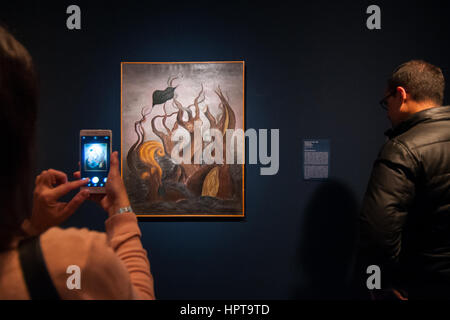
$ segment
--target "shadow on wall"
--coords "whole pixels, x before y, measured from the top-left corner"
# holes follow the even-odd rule
[[[358,201],[349,187],[336,180],[331,179],[320,184],[305,208],[304,217],[300,230],[300,242],[295,265],[299,273],[299,282],[295,288],[294,299],[350,299],[355,297],[352,287],[353,261],[357,237]]]

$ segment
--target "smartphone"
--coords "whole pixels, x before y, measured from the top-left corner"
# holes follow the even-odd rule
[[[85,178],[89,178],[90,180],[88,184],[82,187],[82,189],[89,189],[90,193],[105,193],[105,187],[110,167],[110,160],[112,141],[112,130],[80,130],[80,167],[81,179]]]

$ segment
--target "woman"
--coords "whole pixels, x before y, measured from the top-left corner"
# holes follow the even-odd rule
[[[58,201],[62,196],[85,185],[89,180],[80,180],[80,172],[75,172],[74,176],[77,180],[69,182],[66,173],[51,169],[42,172],[35,180],[34,193],[32,177],[35,131],[38,95],[37,90],[37,81],[31,57],[25,48],[4,28],[0,27],[0,132],[4,142],[3,147],[0,186],[0,299],[30,299],[27,274],[21,267],[20,247],[23,239],[37,235],[46,269],[59,298],[64,299],[154,299],[153,280],[146,251],[142,246],[140,239],[140,232],[135,214],[131,212],[120,213],[120,209],[130,205],[124,185],[119,172],[119,164],[117,151],[112,154],[109,174],[106,186],[106,195],[95,198],[86,190],[81,191],[68,203]],[[63,229],[56,227],[74,213],[83,202],[89,198],[99,203],[109,216],[105,222],[106,234],[85,229]],[[78,287],[69,285],[72,272],[68,272],[70,265],[79,267],[80,282]]]

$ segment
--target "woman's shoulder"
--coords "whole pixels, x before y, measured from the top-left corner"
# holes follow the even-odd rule
[[[41,245],[43,254],[51,277],[61,296],[66,299],[99,299],[104,293],[107,300],[117,290],[109,277],[113,274],[121,275],[119,274],[126,272],[120,260],[109,245],[106,233],[102,232],[94,231],[84,228],[80,229],[76,228],[63,229],[58,227],[54,227],[46,231],[41,237]],[[75,288],[69,289],[67,283],[68,279],[73,274],[74,270],[79,270],[81,278],[80,285],[80,289]]]
[[[58,227],[54,227],[49,229],[41,235],[41,245],[44,256],[46,260],[53,260],[53,257],[57,259],[59,263],[66,262],[64,263],[79,264],[84,265],[93,246],[107,246],[107,238],[105,233],[96,231],[93,231],[86,228],[71,228],[63,229]]]
[[[80,241],[84,242],[88,242],[95,238],[100,238],[98,239],[105,238],[106,240],[106,233],[98,231],[91,230],[87,228],[77,228],[73,227],[67,228],[56,227],[52,227],[45,232],[41,235],[41,239],[49,240],[51,241],[55,239],[65,238],[66,239],[71,239]]]

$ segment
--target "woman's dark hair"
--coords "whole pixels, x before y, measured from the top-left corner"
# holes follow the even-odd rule
[[[420,102],[430,100],[440,106],[443,104],[445,82],[443,74],[440,68],[421,60],[412,60],[402,64],[395,69],[388,81],[388,91],[392,92],[399,86],[403,87],[410,95],[413,100]]]
[[[17,41],[5,28],[0,26],[0,136],[3,142],[1,146],[2,152],[0,169],[2,172],[0,182],[0,249],[8,247],[12,239],[20,233],[20,227],[24,219],[31,215],[33,182],[32,178],[34,171],[33,165],[38,96],[37,79],[31,56],[22,44]]]

